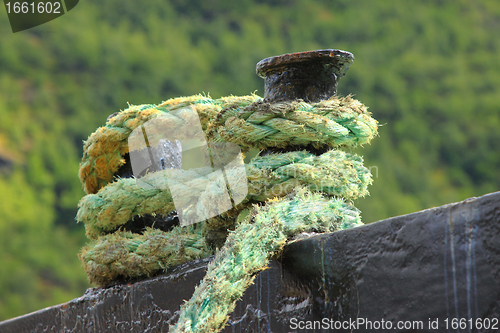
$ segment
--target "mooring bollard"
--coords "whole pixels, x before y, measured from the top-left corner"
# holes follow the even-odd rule
[[[349,201],[368,194],[367,187],[372,181],[369,170],[364,167],[361,157],[336,149],[340,147],[354,147],[371,141],[377,134],[377,124],[364,105],[350,97],[336,98],[337,82],[346,72],[354,58],[349,52],[328,49],[282,55],[262,60],[257,65],[257,74],[265,78],[265,99],[256,96],[230,97],[214,100],[201,96],[172,99],[158,105],[134,106],[110,117],[106,126],[90,136],[85,146],[80,172],[82,183],[89,194],[81,200],[78,220],[84,222],[91,242],[80,255],[90,280],[101,285],[116,281],[149,276],[174,265],[216,254],[205,278],[187,303],[182,306],[178,323],[171,329],[176,332],[195,332],[218,331],[223,328],[237,301],[252,282],[257,273],[265,269],[269,260],[280,253],[287,241],[304,232],[322,233],[345,229],[361,225],[359,212]],[[167,168],[154,159],[160,149],[166,143],[177,145],[182,160],[181,167]],[[203,132],[196,145],[202,165],[187,170],[184,166],[184,153],[194,146],[187,141]],[[242,154],[252,148],[261,150],[261,154],[241,169]],[[190,218],[184,227],[166,221],[175,206],[181,221]],[[113,179],[114,175],[130,174],[130,164],[136,179]],[[198,114],[198,125],[191,120]]]

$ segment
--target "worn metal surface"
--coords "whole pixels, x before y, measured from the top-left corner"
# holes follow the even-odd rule
[[[495,332],[499,330],[451,329],[451,319],[456,318],[473,319],[474,325],[477,318],[500,318],[500,192],[461,202],[381,221],[358,228],[314,237],[294,242],[286,247],[282,262],[271,261],[270,268],[261,273],[239,302],[224,332],[332,332],[332,329],[303,330],[295,328],[299,323],[305,327],[308,322],[299,320],[324,320],[355,321],[359,318],[375,322],[390,322],[394,329],[369,329],[360,325],[358,332]],[[72,301],[0,323],[0,332],[10,333],[35,332],[168,332],[168,324],[177,320],[178,310],[184,299],[190,299],[195,286],[204,277],[207,259],[176,267],[161,276],[128,284],[120,284],[107,288],[89,289],[85,295]],[[422,322],[422,329],[396,329],[399,321]],[[429,328],[429,320],[434,324],[437,318],[439,326],[436,330]],[[334,332],[350,332],[352,329],[341,329]],[[444,326],[448,318],[449,330]]]
[[[181,265],[160,276],[143,280],[135,283],[119,284],[106,288],[96,288],[88,289],[84,296],[62,304],[9,320],[0,323],[0,333],[45,332],[168,332],[169,325],[177,322],[181,304],[192,296],[195,287],[206,274],[207,259]],[[302,295],[307,298],[310,293],[292,276],[282,269],[280,263],[272,260],[268,269],[261,273],[239,302],[224,332],[287,332],[287,321],[290,316],[306,317],[312,307],[295,304]]]
[[[259,76],[265,79],[265,100],[271,102],[290,101],[301,99],[307,102],[318,102],[330,98],[336,94],[338,80],[346,73],[355,57],[350,53],[342,50],[325,49],[305,52],[291,53],[264,59],[257,63],[256,67],[256,71]]]
[[[325,317],[341,320],[360,318],[376,321],[391,321],[395,326],[398,321],[422,321],[424,328],[419,330],[398,330],[404,332],[500,332],[500,240],[500,191],[477,198],[472,198],[464,201],[389,219],[358,228],[315,237],[291,244],[286,248],[284,266],[291,270],[304,281],[309,281],[308,286],[313,291],[315,303],[313,307],[314,319]],[[475,330],[476,318],[488,318],[497,323],[497,329]],[[451,329],[452,318],[473,319],[472,329]],[[433,322],[438,319],[438,329],[429,329],[429,319]],[[364,329],[363,332],[381,332],[375,329]],[[449,325],[446,329],[446,318]]]

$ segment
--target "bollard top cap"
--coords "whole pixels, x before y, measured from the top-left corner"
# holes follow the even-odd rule
[[[260,77],[264,78],[269,74],[280,70],[284,68],[291,67],[298,65],[307,65],[307,63],[324,63],[332,66],[337,77],[344,76],[354,59],[354,55],[349,52],[341,50],[331,49],[326,49],[322,50],[318,50],[285,54],[277,56],[266,58],[258,62],[256,66],[256,72]]]

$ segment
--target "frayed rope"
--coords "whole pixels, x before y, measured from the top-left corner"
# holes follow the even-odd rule
[[[364,105],[350,97],[331,99],[312,104],[297,101],[270,104],[257,96],[229,97],[213,100],[203,95],[171,99],[159,105],[132,106],[108,119],[106,126],[100,128],[84,143],[84,154],[80,167],[79,175],[87,195],[80,201],[77,219],[85,224],[86,232],[91,241],[80,253],[80,258],[91,282],[103,285],[119,277],[132,278],[151,275],[168,267],[212,255],[212,249],[207,245],[206,238],[211,231],[233,229],[208,268],[208,272],[191,299],[183,305],[178,323],[170,328],[172,332],[218,332],[223,328],[237,301],[259,272],[266,268],[269,258],[281,252],[287,240],[303,232],[330,232],[361,225],[359,210],[344,200],[351,200],[368,195],[367,187],[372,181],[370,171],[363,166],[362,157],[335,149],[366,144],[377,135],[377,124]],[[114,175],[125,162],[124,155],[129,152],[128,137],[135,128],[158,116],[166,116],[175,126],[182,126],[183,120],[170,112],[185,107],[195,107],[208,141],[236,143],[245,151],[251,148],[286,148],[293,151],[257,156],[246,167],[248,194],[246,199],[235,208],[202,224],[185,227],[175,227],[170,232],[148,229],[142,234],[121,231],[120,227],[135,216],[147,214],[166,214],[175,209],[170,191],[166,189],[148,189],[138,186],[135,179],[114,179]],[[142,181],[158,183],[164,181],[160,171],[143,176]],[[210,176],[202,170],[190,170],[199,173],[178,175],[192,179]],[[303,148],[329,149],[318,156]]]

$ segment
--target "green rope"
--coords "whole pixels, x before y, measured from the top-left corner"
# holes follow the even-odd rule
[[[230,233],[224,246],[216,255],[214,260],[209,264],[207,275],[196,289],[191,299],[182,306],[181,313],[178,323],[169,330],[173,332],[217,332],[222,329],[230,314],[234,309],[236,301],[241,298],[244,292],[253,281],[257,273],[265,269],[270,258],[280,252],[288,239],[302,232],[330,232],[360,225],[359,211],[352,206],[347,204],[340,200],[332,200],[319,194],[313,194],[303,188],[290,198],[285,198],[254,210],[252,218],[248,218],[237,227],[235,231]]]
[[[201,232],[201,228],[195,225],[195,227],[173,228],[172,232],[166,233],[159,230],[148,229],[141,235],[120,231],[100,237],[98,241],[92,241],[83,248],[80,257],[90,280],[94,283],[102,285],[121,277],[135,278],[142,276],[150,276],[160,270],[196,259],[204,258],[211,255]]]
[[[224,107],[231,106],[248,105],[260,99],[257,95],[238,97],[228,97],[215,100],[199,95],[189,97],[182,97],[168,100],[159,105],[148,105],[132,106],[108,120],[106,126],[100,128],[90,136],[84,144],[84,154],[80,165],[79,176],[86,193],[95,193],[101,188],[113,181],[113,176],[116,172],[125,162],[123,155],[128,153],[128,147],[127,140],[132,131],[155,117],[162,116],[168,116],[169,112],[193,105],[198,113],[203,130],[205,130],[210,122]],[[174,117],[173,121],[182,127],[183,119]]]
[[[280,197],[292,192],[297,185],[307,186],[310,190],[343,197],[352,200],[367,194],[367,187],[371,182],[371,174],[362,164],[362,158],[356,155],[349,154],[336,150],[332,150],[319,156],[314,155],[306,151],[298,151],[254,158],[247,166],[248,194],[244,203],[262,201],[276,197]],[[133,217],[148,214],[166,214],[175,209],[169,189],[165,185],[166,179],[162,172],[157,172],[145,176],[141,181],[153,184],[164,189],[154,188],[146,189],[138,185],[135,179],[122,179],[110,184],[94,195],[87,195],[80,201],[77,220],[85,224],[87,237],[94,240],[99,236],[115,230]],[[194,185],[203,181],[212,169],[194,169],[187,171],[179,170],[176,177],[180,183],[190,183],[186,180],[193,180]],[[186,191],[183,196],[188,199],[196,195],[200,192],[194,190],[195,186],[185,186],[193,192],[190,196]]]
[[[197,288],[192,298],[183,306],[178,324],[170,329],[174,332],[218,332],[224,325],[238,300],[259,271],[263,270],[272,256],[281,252],[287,241],[302,232],[330,232],[360,225],[359,211],[343,200],[353,200],[368,194],[367,187],[372,181],[369,170],[365,168],[361,157],[335,149],[365,144],[377,135],[377,123],[362,104],[350,97],[334,98],[310,105],[301,101],[269,104],[257,96],[229,97],[216,100],[198,95],[169,100],[159,105],[132,106],[112,117],[86,140],[79,175],[87,194],[80,202],[77,220],[84,223],[90,242],[81,252],[80,257],[90,281],[102,285],[119,278],[133,278],[151,275],[168,267],[213,254],[210,239],[228,236],[208,269],[207,275]],[[120,227],[136,216],[147,214],[166,214],[175,209],[169,187],[182,192],[187,202],[199,194],[200,183],[210,185],[211,167],[188,170],[169,170],[169,177],[162,171],[148,174],[140,181],[156,185],[151,188],[140,187],[135,179],[113,179],[113,175],[125,163],[124,155],[129,152],[128,137],[133,130],[155,117],[162,116],[177,127],[183,127],[184,119],[172,112],[190,106],[197,111],[208,141],[225,141],[237,144],[245,151],[251,148],[295,148],[294,151],[257,156],[246,167],[248,193],[244,201],[232,209],[203,223],[187,227],[175,227],[169,232],[147,229],[142,235],[121,231]],[[318,156],[304,149],[311,146],[326,152]],[[226,170],[228,179],[232,178],[231,170]]]
[[[286,153],[268,155],[254,158],[247,166],[247,174],[250,199],[257,201],[263,201],[275,197],[279,197],[290,193],[294,186],[307,186],[310,190],[336,196],[341,196],[348,200],[353,200],[368,194],[367,188],[372,182],[371,175],[368,169],[364,167],[362,158],[354,154],[349,154],[339,150],[331,150],[319,156],[305,151],[297,151]]]
[[[344,98],[334,98],[314,104],[299,102],[268,103],[263,101],[256,102],[248,106],[232,107],[227,108],[218,114],[214,121],[209,127],[208,136],[213,137],[215,141],[224,141],[236,143],[242,147],[253,148],[282,147],[311,144],[316,148],[327,146],[331,147],[346,146],[351,147],[368,143],[377,133],[377,122],[370,117],[366,107],[350,97]]]
[[[128,152],[127,140],[133,129],[158,116],[168,116],[169,112],[187,106],[195,107],[204,130],[208,127],[208,139],[212,141],[224,141],[236,143],[243,148],[256,148],[298,146],[311,144],[315,147],[333,147],[346,146],[351,147],[368,143],[377,133],[377,122],[369,116],[367,109],[359,102],[349,97],[331,99],[312,104],[294,102],[271,104],[263,102],[257,95],[226,98],[215,100],[200,96],[174,99],[158,105],[132,106],[109,120],[105,127],[100,128],[88,138],[84,145],[84,154],[80,167],[79,176],[87,193],[95,193],[104,186],[113,181],[113,175],[125,162],[123,155]],[[173,122],[182,127],[183,120],[174,117]]]

